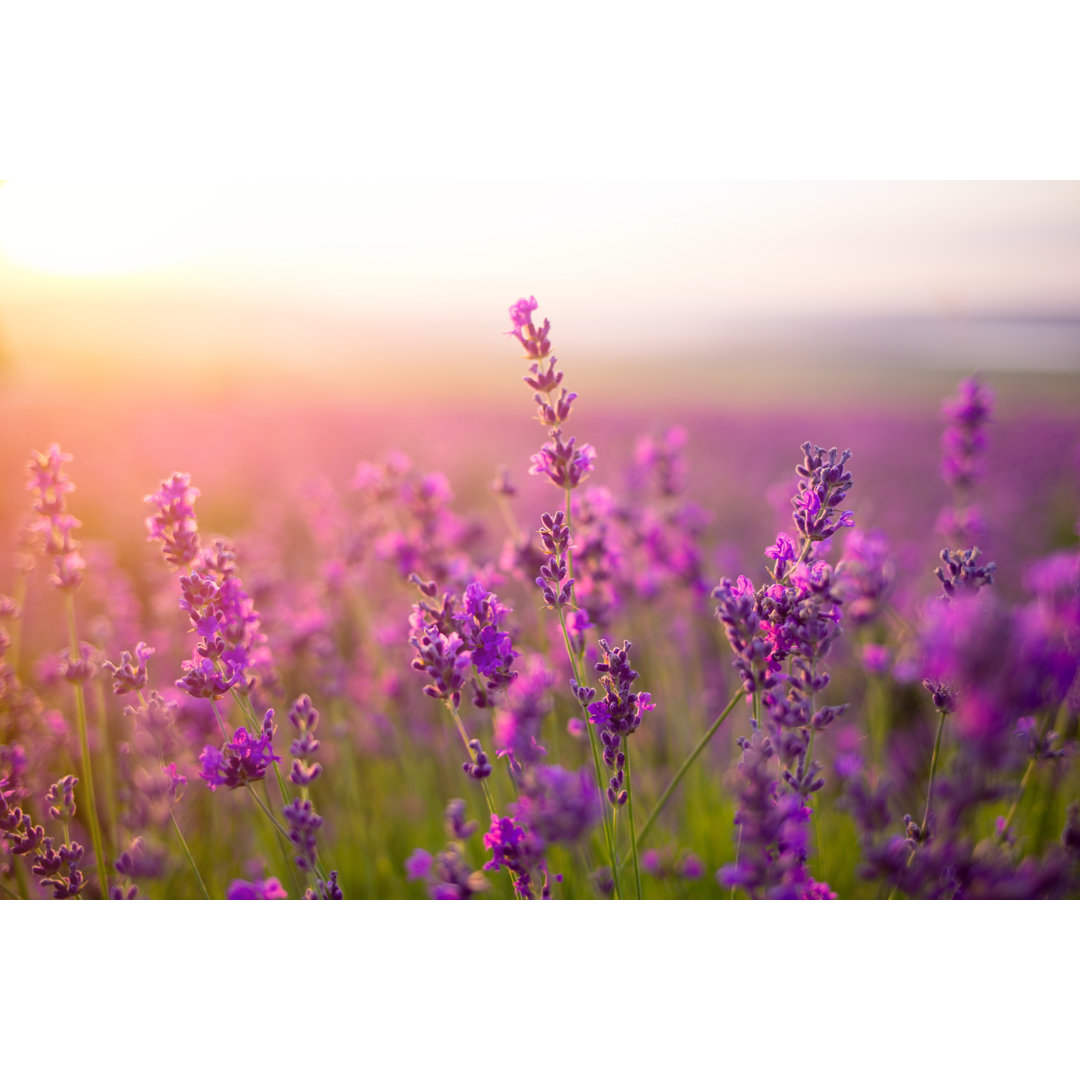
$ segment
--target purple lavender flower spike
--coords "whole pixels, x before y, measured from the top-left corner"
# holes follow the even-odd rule
[[[560,511],[554,515],[542,514],[539,534],[547,561],[540,567],[540,576],[536,580],[548,607],[555,610],[568,606],[572,603],[574,580],[569,574],[567,556],[570,546],[570,532],[565,523],[565,513]]]
[[[408,881],[425,880],[430,872],[434,861],[433,856],[427,851],[423,849],[416,849],[405,861],[406,876]]]
[[[28,465],[30,479],[26,488],[35,494],[34,511],[38,515],[30,529],[43,534],[45,553],[53,558],[53,572],[50,578],[51,583],[63,591],[72,592],[81,585],[86,565],[72,532],[82,524],[66,510],[66,496],[76,489],[63,470],[64,464],[73,460],[72,455],[62,453],[57,444],[52,444],[46,453],[35,453]]]
[[[583,443],[578,449],[572,436],[564,443],[561,430],[554,429],[550,432],[551,438],[531,459],[530,475],[544,475],[557,487],[572,490],[580,485],[593,470],[597,451],[591,446]]]
[[[424,673],[431,681],[423,687],[424,692],[432,697],[449,701],[455,708],[460,704],[461,694],[471,662],[470,654],[464,650],[464,643],[456,632],[446,636],[433,626],[421,624],[421,628],[409,639],[418,654],[410,665],[416,670]]]
[[[106,660],[101,666],[114,677],[114,694],[119,695],[142,690],[147,684],[148,679],[147,668],[147,659],[156,652],[152,647],[141,641],[135,646],[134,655],[126,651],[122,652],[120,665],[115,665]]]
[[[557,765],[545,766],[541,765],[525,773],[517,803],[517,817],[530,832],[546,843],[575,844],[599,822],[600,807],[595,779],[592,770],[586,767],[577,772],[570,772]]]
[[[284,807],[282,812],[289,827],[289,837],[296,853],[294,861],[299,869],[306,872],[315,870],[316,861],[317,834],[323,823],[322,817],[315,812],[311,801],[296,796],[292,802]]]
[[[478,781],[485,779],[491,774],[492,769],[489,758],[483,750],[481,743],[478,739],[471,739],[468,745],[470,750],[474,756],[474,760],[463,763],[463,771],[472,778]]]
[[[200,552],[200,547],[194,503],[200,491],[191,485],[189,475],[175,472],[170,480],[162,483],[159,491],[146,497],[145,501],[157,507],[157,512],[146,520],[149,542],[162,541],[165,560],[173,566],[183,568],[190,566],[197,558]]]
[[[211,746],[205,746],[199,758],[202,768],[198,774],[212,791],[222,786],[232,789],[243,786],[263,778],[272,764],[282,759],[273,752],[270,734],[265,731],[256,739],[244,728],[239,728],[230,740],[220,750]]]
[[[315,887],[305,890],[305,900],[344,900],[344,894],[338,882],[338,870],[331,870],[326,879],[316,878]]]
[[[277,878],[272,877],[268,879],[251,882],[244,880],[234,880],[227,889],[226,900],[274,900],[287,899],[287,893]]]
[[[492,857],[483,867],[487,870],[496,870],[503,866],[516,875],[515,890],[521,899],[534,899],[533,876],[540,873],[546,881],[546,865],[543,858],[543,846],[539,839],[531,835],[513,818],[492,814],[491,829],[483,838],[484,846],[491,851]],[[546,883],[542,887],[545,894],[547,890]]]
[[[942,599],[947,601],[961,593],[973,594],[986,585],[993,584],[993,573],[996,569],[996,563],[990,562],[983,566],[977,565],[981,553],[977,547],[963,551],[953,551],[943,548],[939,555],[944,567],[936,568],[935,573],[943,588]]]
[[[55,784],[51,785],[46,794],[46,801],[50,804],[48,812],[50,817],[56,820],[65,820],[69,821],[74,818],[76,810],[74,795],[74,788],[79,782],[78,777],[71,775],[67,775]]]
[[[476,822],[466,822],[466,807],[463,799],[457,798],[452,800],[448,803],[444,816],[444,822],[447,833],[451,840],[464,841],[475,832],[478,826]]]
[[[843,468],[852,455],[849,449],[841,454],[835,447],[827,451],[816,445],[811,452],[811,442],[802,444],[804,463],[795,469],[800,477],[797,494],[792,500],[794,511],[792,517],[800,535],[807,541],[820,541],[828,538],[840,528],[853,526],[854,518],[850,511],[838,513],[837,508],[853,485],[852,474]]]
[[[942,441],[942,475],[948,485],[959,490],[969,489],[981,474],[983,457],[986,447],[985,427],[993,411],[994,397],[992,389],[974,378],[962,380],[959,385],[956,397],[949,399],[943,404],[942,413],[947,422]]]

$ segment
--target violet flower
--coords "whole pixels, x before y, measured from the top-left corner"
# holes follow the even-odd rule
[[[484,846],[491,852],[491,858],[483,867],[487,870],[496,870],[502,867],[516,875],[515,890],[521,899],[535,899],[533,877],[538,874],[541,878],[541,894],[546,900],[550,895],[542,842],[531,834],[514,818],[491,814],[491,829],[483,837]]]
[[[73,531],[81,525],[80,521],[67,512],[65,496],[75,490],[75,486],[63,471],[63,465],[73,460],[73,455],[62,453],[57,444],[52,444],[46,453],[35,453],[28,465],[30,479],[26,487],[35,494],[34,509],[38,517],[31,529],[43,533],[45,550],[53,559],[53,571],[50,582],[63,591],[72,592],[82,583],[86,563],[79,551],[79,544],[73,537]]]
[[[794,510],[792,517],[801,536],[810,541],[820,541],[828,538],[840,528],[854,525],[853,514],[849,511],[838,513],[837,508],[853,485],[852,474],[843,468],[852,455],[849,449],[839,453],[835,447],[827,451],[816,445],[811,452],[811,442],[802,443],[804,462],[795,469],[800,477],[797,494],[792,499]]]
[[[146,497],[145,501],[157,507],[157,512],[146,520],[149,542],[162,541],[165,560],[175,567],[185,568],[191,565],[198,557],[201,547],[198,534],[194,503],[200,491],[191,485],[189,474],[174,473],[170,480],[162,482],[159,491]]]
[[[272,709],[264,722],[262,732],[258,738],[253,737],[245,728],[238,728],[231,739],[220,750],[211,746],[205,746],[199,758],[202,768],[198,774],[212,791],[222,786],[233,789],[247,785],[265,777],[267,769],[274,763],[283,760],[274,753],[272,745],[272,728],[267,726],[273,715]]]
[[[575,844],[600,821],[600,805],[593,771],[587,767],[573,773],[557,765],[548,766],[540,765],[527,771],[522,780],[516,807],[516,817],[530,833],[546,843]]]
[[[147,668],[147,659],[154,654],[155,649],[141,641],[135,646],[134,655],[126,651],[122,652],[120,665],[115,665],[106,660],[102,665],[114,678],[114,694],[119,695],[142,690],[147,684],[148,679]]]
[[[229,886],[226,893],[226,900],[278,900],[287,899],[287,893],[276,876],[264,880],[260,879],[252,883],[242,879],[234,880]]]

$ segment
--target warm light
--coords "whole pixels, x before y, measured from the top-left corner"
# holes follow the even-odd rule
[[[165,193],[160,186],[148,187],[113,182],[76,180],[45,183],[15,178],[0,186],[0,254],[9,261],[28,269],[62,276],[96,276],[125,274],[159,267],[176,260],[186,249],[184,214],[179,192]]]

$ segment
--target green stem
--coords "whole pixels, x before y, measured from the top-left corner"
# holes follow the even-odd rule
[[[76,707],[76,714],[81,756],[81,767],[85,778],[91,836],[102,898],[107,900],[109,896],[108,876],[96,801],[87,729],[87,716],[84,690],[80,681],[73,684]],[[66,594],[72,661],[76,661],[80,655],[73,594],[69,590]]]
[[[251,785],[244,785],[253,800],[266,817],[278,834],[291,844],[291,838],[286,830],[277,819],[270,808],[256,793]]]
[[[568,530],[572,529],[572,489],[567,486],[566,491],[565,520],[565,525]],[[567,570],[569,578],[573,578],[573,566],[571,545],[568,544],[566,553],[567,557]]]
[[[15,878],[19,893],[22,899],[29,899],[29,893],[23,867],[21,861],[13,858],[12,862]]]
[[[611,827],[612,843],[613,849],[617,839],[618,807],[617,803],[612,806],[611,821]],[[621,887],[619,881],[617,865],[613,862],[613,878],[614,894],[616,899],[623,899]]]
[[[636,897],[639,901],[643,899],[638,856],[638,846],[635,831],[632,788],[632,773],[628,737],[624,735],[622,741],[622,747],[625,758],[627,799],[631,845],[634,874]]]
[[[210,900],[211,897],[196,864],[193,856],[186,842],[179,825],[175,818],[174,814],[170,811],[169,817],[191,869],[199,885],[201,891],[205,899]]]
[[[940,711],[939,720],[931,762],[926,804],[923,818],[920,828],[920,838],[924,837],[931,810],[934,781],[935,777],[946,715],[945,711]]]
[[[457,708],[451,700],[446,699],[445,703],[453,718],[460,737],[471,761],[475,764],[477,757],[476,753],[469,744],[470,740]],[[480,785],[488,808],[493,818],[499,817],[490,787],[486,778],[481,778]],[[517,889],[517,874],[507,866],[507,871],[514,889],[514,899],[521,899]]]
[[[1015,798],[999,832],[998,841],[1004,844],[1008,832],[1034,770],[1036,758],[1032,757],[1029,761]],[[1057,717],[1048,714],[1044,721],[1037,745],[1042,746],[1050,732],[1056,725]]]
[[[470,741],[469,737],[456,706],[450,700],[446,700],[446,704],[452,716],[463,745],[471,760],[475,764],[477,756],[473,748],[469,745]],[[489,811],[494,816],[499,816],[496,807],[487,779],[483,778],[480,783]]]
[[[243,785],[253,800],[267,819],[275,831],[277,840],[284,862],[289,868],[293,884],[298,896],[302,895],[304,884],[300,876],[299,869],[292,858],[291,851],[292,840],[285,829],[276,818],[268,804],[261,799],[250,785]]]
[[[649,833],[654,823],[686,773],[745,694],[744,690],[738,689],[716,720],[712,723],[680,767],[661,795],[656,805],[636,836],[636,844],[641,845]]]
[[[592,725],[586,715],[585,722],[593,759],[598,798],[601,800],[602,811],[601,816],[608,853],[611,864],[616,898],[621,898],[618,882],[618,863],[615,856],[614,836],[606,815],[603,811],[604,804],[603,793],[605,786],[601,767],[598,740]],[[557,611],[565,646],[575,681],[580,686],[584,685],[582,679],[577,656],[572,647],[566,623],[564,611],[560,606]]]
[[[940,710],[934,748],[931,761],[926,803],[923,818],[920,826],[919,845],[924,842],[931,809],[934,782],[946,715],[946,711]],[[918,845],[910,853],[905,866],[910,867],[918,849]],[[899,886],[895,885],[890,893],[888,899],[892,899],[896,896]]]
[[[109,848],[115,852],[119,847],[118,825],[119,821],[119,811],[117,799],[117,790],[112,755],[107,753],[103,760],[103,774],[102,779],[106,794],[106,806],[108,818],[108,834]],[[105,737],[105,746],[111,746],[112,736],[110,729],[108,711],[104,689],[100,681],[95,686],[95,702],[96,712],[99,718],[99,728]]]

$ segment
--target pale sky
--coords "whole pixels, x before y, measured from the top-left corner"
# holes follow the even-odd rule
[[[1080,183],[677,183],[370,183],[323,180],[213,184],[68,180],[45,183],[17,179],[0,188],[0,249],[5,295],[19,298],[85,279],[113,278],[140,292],[182,291],[316,307],[335,312],[410,315],[420,308],[442,315],[508,289],[565,294],[583,308],[602,306],[627,314],[649,307],[672,319],[797,314],[929,311],[945,304],[978,311],[1002,307],[1070,307],[1080,302]]]
[[[895,183],[539,182],[175,181],[19,180],[0,186],[0,318],[10,348],[21,354],[56,354],[70,348],[123,357],[236,352],[244,343],[286,361],[293,352],[317,364],[322,341],[407,332],[419,352],[497,349],[506,307],[520,295],[536,295],[559,328],[559,338],[610,356],[701,349],[726,328],[791,319],[1080,312],[1080,183],[980,182]],[[305,353],[304,333],[320,327]]]

